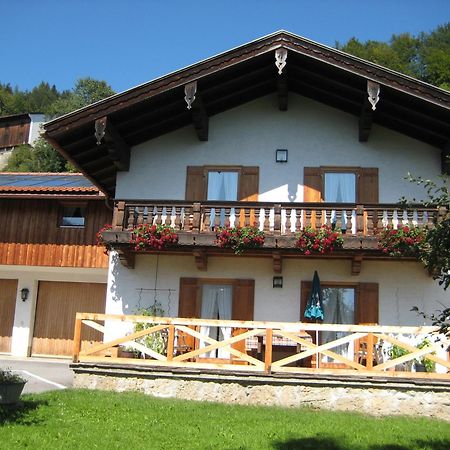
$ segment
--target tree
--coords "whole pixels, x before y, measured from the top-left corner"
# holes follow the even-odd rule
[[[450,22],[438,27],[430,33],[421,32],[417,37],[407,33],[392,36],[388,43],[384,42],[369,40],[365,42],[361,42],[354,37],[342,46],[338,41],[335,46],[340,50],[389,68],[450,91]]]
[[[59,99],[55,101],[49,111],[51,117],[57,117],[71,112],[115,94],[115,91],[104,81],[97,80],[87,77],[77,81],[73,90],[64,92],[61,95]]]

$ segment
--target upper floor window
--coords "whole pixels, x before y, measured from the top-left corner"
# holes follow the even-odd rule
[[[259,175],[259,168],[251,166],[187,166],[186,189],[186,200],[191,201],[202,201],[206,200],[225,201],[258,201]]]
[[[356,203],[356,174],[351,172],[325,172],[324,177],[324,201],[334,203]]]
[[[304,202],[311,202],[352,203],[371,204],[378,203],[379,199],[378,192],[378,168],[354,167],[304,167]]]
[[[207,185],[207,200],[236,201],[238,197],[238,185],[239,173],[236,171],[215,171],[211,170],[207,172],[208,176]]]
[[[59,226],[63,227],[85,227],[85,207],[80,205],[63,205],[61,208],[61,214]]]

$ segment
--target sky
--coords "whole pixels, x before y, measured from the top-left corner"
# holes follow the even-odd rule
[[[72,89],[79,78],[89,77],[107,81],[116,92],[120,92],[281,29],[333,47],[337,41],[344,43],[353,36],[362,41],[370,39],[388,41],[392,34],[407,32],[415,35],[423,31],[430,32],[437,26],[450,21],[450,0],[230,0],[226,1],[210,0],[171,1],[135,0],[0,0],[1,41],[0,48],[0,83],[8,83],[23,90],[30,90],[42,81],[56,86],[58,90]]]

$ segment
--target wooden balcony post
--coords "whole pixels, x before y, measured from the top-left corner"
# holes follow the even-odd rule
[[[81,331],[82,321],[79,317],[78,319],[78,313],[75,322],[74,334],[73,345],[73,362],[75,363],[79,362],[79,355],[81,347]]]
[[[281,206],[280,204],[276,204],[275,206],[274,204],[274,234],[281,234]]]
[[[123,201],[118,201],[120,202],[116,202],[113,215],[113,220],[112,224],[115,231],[121,231],[123,228],[124,216],[125,206],[125,202]]]
[[[362,205],[357,205],[356,208],[356,235],[360,235],[364,234],[364,206]]]
[[[271,328],[267,328],[266,331],[266,336],[265,353],[264,357],[265,367],[265,373],[269,374],[271,373],[272,359],[272,347],[273,335],[273,331]]]
[[[168,328],[168,334],[167,353],[167,361],[172,361],[174,352],[174,346],[175,332],[175,328],[173,324],[170,324]]]
[[[197,202],[196,201],[193,205],[193,217],[192,230],[198,232],[200,232],[201,226],[201,204]]]

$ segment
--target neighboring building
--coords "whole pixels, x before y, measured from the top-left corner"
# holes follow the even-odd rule
[[[343,323],[377,323],[387,325],[419,325],[423,320],[411,311],[414,305],[427,312],[443,307],[449,297],[414,258],[389,258],[377,249],[376,233],[385,223],[427,223],[436,211],[413,208],[404,214],[396,205],[400,197],[421,198],[424,190],[404,179],[408,172],[434,179],[449,169],[445,156],[449,154],[450,118],[450,94],[440,89],[287,32],[278,32],[109,98],[45,124],[45,137],[115,203],[113,230],[107,238],[112,248],[109,265],[106,313],[130,314],[157,301],[168,316],[281,321],[301,321],[313,274],[317,270],[330,299],[325,321],[339,320]],[[306,224],[326,221],[346,230],[344,248],[331,255],[303,256],[294,247],[295,234]],[[212,226],[226,222],[255,223],[267,234],[264,247],[236,256],[230,250],[217,247]],[[162,251],[134,252],[128,228],[153,221],[174,224],[181,240],[178,246]],[[347,311],[340,319],[333,319],[337,306]],[[274,288],[274,277],[282,277],[282,288]],[[107,338],[115,336],[120,330],[108,327]]]
[[[41,127],[45,120],[45,116],[40,113],[26,113],[24,114],[18,114],[0,117],[0,170],[5,167],[10,156],[15,147],[26,144],[32,146],[36,140],[40,135]]]
[[[71,355],[75,312],[89,309],[94,312],[105,312],[105,284],[107,276],[107,258],[102,247],[96,246],[96,233],[103,224],[111,221],[111,210],[106,207],[104,195],[81,174],[69,173],[0,173],[0,351],[20,356],[39,355]]]

